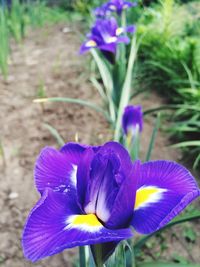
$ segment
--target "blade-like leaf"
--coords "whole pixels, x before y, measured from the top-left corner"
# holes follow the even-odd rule
[[[50,125],[45,123],[44,125],[46,129],[47,128],[55,139],[56,139],[59,146],[63,146],[65,143],[63,139],[56,129]]]
[[[111,122],[111,120],[107,112],[106,112],[101,108],[97,106],[97,105],[85,100],[72,98],[56,97],[52,97],[54,98],[46,98],[36,99],[32,102],[37,103],[54,102],[62,102],[78,104],[84,106],[91,108],[96,111],[102,114],[108,121],[109,122]]]
[[[103,60],[101,58],[95,49],[91,49],[91,52],[94,59],[98,67],[102,80],[106,90],[106,94],[108,99],[109,105],[109,110],[111,118],[111,119],[114,123],[116,115],[115,114],[115,106],[112,98],[113,90],[113,82],[111,74],[107,66]]]
[[[132,40],[131,47],[130,55],[129,56],[128,64],[126,76],[123,86],[121,96],[118,113],[117,116],[117,120],[116,124],[114,137],[115,141],[119,141],[120,140],[121,124],[122,117],[124,110],[124,108],[128,105],[131,95],[131,86],[132,78],[133,68],[137,53],[137,49],[138,49],[136,42],[136,37],[134,36]]]
[[[149,161],[150,160],[153,149],[155,142],[158,130],[160,126],[160,113],[158,113],[155,124],[152,134],[148,149],[146,157],[146,161]]]
[[[169,105],[165,105],[149,109],[144,111],[143,114],[146,115],[157,112],[157,111],[166,110],[172,110],[181,109],[188,110],[192,110],[200,112],[200,107],[196,106],[187,105],[181,104],[173,104]]]
[[[170,147],[181,148],[191,146],[199,146],[200,148],[200,140],[196,140],[192,141],[187,141],[175,144]]]
[[[175,219],[164,227],[160,229],[160,230],[149,235],[143,237],[134,245],[135,251],[139,250],[149,239],[159,232],[160,232],[177,224],[180,224],[185,222],[192,221],[198,219],[200,219],[200,211],[194,211],[196,212],[188,213],[186,214],[175,218]]]
[[[199,264],[195,264],[189,263],[191,264],[173,263],[167,263],[155,262],[151,262],[149,263],[142,263],[137,265],[137,267],[200,267],[200,265]]]

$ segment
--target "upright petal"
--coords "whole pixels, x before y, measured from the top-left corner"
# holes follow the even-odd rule
[[[61,153],[65,154],[70,162],[75,165],[78,165],[81,159],[84,152],[89,146],[75,143],[71,142],[72,143],[68,143],[65,145],[60,149]]]
[[[134,214],[132,222],[133,227],[139,232],[144,234],[148,234],[158,230],[165,225],[177,215],[192,201],[200,195],[200,192],[194,179],[190,172],[182,166],[174,162],[168,161],[153,161],[142,164],[141,172],[137,189]]]
[[[112,207],[114,201],[117,193],[119,189],[118,182],[115,178],[115,176],[118,172],[120,166],[119,159],[112,153],[108,153],[103,154],[99,152],[94,158],[91,165],[91,170],[88,182],[87,190],[85,200],[85,205],[84,209],[86,213],[96,213],[99,218],[104,222],[109,218],[110,214],[110,207]]]
[[[125,174],[125,176],[129,175],[129,174],[132,169],[132,162],[130,156],[128,152],[122,145],[117,142],[112,141],[104,144],[99,150],[100,153],[111,152],[112,152],[116,154],[120,160],[121,171]]]
[[[34,262],[45,257],[58,253],[67,248],[71,248],[77,246],[89,245],[94,244],[115,241],[119,241],[131,237],[132,233],[130,229],[114,230],[106,229],[98,220],[94,214],[85,215],[80,213],[80,210],[74,199],[74,195],[70,193],[64,194],[52,191],[51,189],[47,189],[40,200],[32,211],[27,220],[23,234],[22,243],[25,256],[30,260]]]
[[[114,203],[113,207],[111,211],[109,220],[106,222],[105,226],[109,228],[115,229],[116,228],[126,227],[130,222],[132,218],[133,214],[133,203],[135,199],[137,182],[140,171],[140,165],[141,165],[140,161],[135,161],[129,174],[121,185],[120,189]]]
[[[87,189],[89,183],[91,167],[91,163],[94,157],[95,153],[93,148],[90,148],[86,149],[83,155],[82,159],[79,164],[77,172],[77,194],[78,202],[82,208],[85,201],[85,200]]]

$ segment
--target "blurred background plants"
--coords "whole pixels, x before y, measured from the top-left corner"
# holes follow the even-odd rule
[[[182,142],[176,146],[184,149],[184,152],[190,152],[189,162],[194,162],[193,166],[197,167],[200,161],[200,151],[199,140],[200,126],[199,122],[200,116],[200,41],[199,37],[200,31],[200,1],[188,1],[188,3],[180,5],[181,1],[169,0],[163,0],[142,10],[138,22],[138,36],[141,40],[138,56],[138,73],[139,85],[147,89],[153,89],[159,91],[157,92],[166,97],[166,102],[172,104],[180,104],[183,106],[168,117],[172,122],[171,126],[167,129],[176,142]],[[189,109],[190,106],[194,108],[193,110]]]
[[[6,5],[7,2],[2,0],[0,8],[0,69],[5,79],[8,74],[8,68],[9,56],[11,51],[10,46],[10,42],[13,38],[19,45],[21,43],[29,27],[40,27],[46,24],[54,24],[60,21],[66,21],[69,17],[65,10],[59,7],[50,8],[45,1],[28,1],[21,2],[18,0],[13,0],[11,5]]]

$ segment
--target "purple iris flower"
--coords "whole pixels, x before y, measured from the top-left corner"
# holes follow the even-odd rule
[[[122,125],[124,133],[126,136],[130,134],[133,138],[134,137],[136,133],[141,132],[143,128],[143,117],[142,108],[140,105],[136,106],[134,106],[130,105],[125,108],[124,113],[122,119]]]
[[[134,3],[129,1],[119,0],[110,0],[109,2],[108,0],[107,6],[107,10],[112,11],[110,12],[115,12],[119,15],[121,15],[123,11],[124,10],[129,8],[134,7],[138,4],[134,2]]]
[[[115,54],[116,52],[116,48],[118,43],[129,43],[130,39],[126,36],[123,36],[123,33],[127,32],[131,32],[132,34],[135,30],[135,26],[130,26],[126,28],[119,27],[115,18],[111,17],[112,18],[101,20],[102,19],[97,19],[95,25],[92,27],[91,32],[87,37],[88,37],[86,42],[82,45],[80,49],[80,53],[84,53],[92,48],[98,48],[103,52],[109,52]]]
[[[99,147],[86,146],[74,143],[68,143],[58,151],[49,147],[43,149],[37,160],[35,168],[35,182],[37,189],[41,194],[41,198],[30,213],[24,229],[22,241],[25,256],[33,262],[60,252],[67,248],[78,246],[101,244],[104,260],[120,241],[132,237],[131,225],[140,233],[148,234],[158,230],[165,225],[178,214],[193,200],[200,195],[200,192],[192,175],[183,167],[176,163],[168,161],[152,161],[143,164],[139,161],[132,162],[128,153],[123,146],[115,142],[109,142]]]

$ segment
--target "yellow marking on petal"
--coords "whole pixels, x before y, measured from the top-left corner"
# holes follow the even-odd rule
[[[93,40],[89,40],[91,41],[86,42],[85,46],[88,47],[96,47],[97,45],[97,43]]]
[[[121,35],[124,31],[125,30],[121,27],[120,27],[116,29],[116,34],[117,36]]]
[[[78,226],[84,225],[92,227],[101,227],[102,225],[99,221],[97,217],[93,214],[90,214],[86,215],[76,215],[73,219],[72,224]]]
[[[134,209],[141,208],[139,207],[144,206],[149,203],[153,203],[157,202],[160,198],[161,197],[160,193],[167,191],[164,189],[154,187],[150,186],[148,187],[144,187],[137,190],[136,195],[135,204]]]

